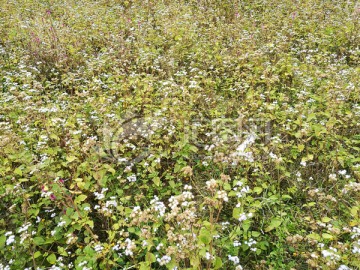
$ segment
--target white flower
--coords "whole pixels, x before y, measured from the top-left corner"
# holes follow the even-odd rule
[[[97,253],[100,253],[103,249],[104,247],[99,244],[95,246],[94,249]]]
[[[80,267],[85,265],[89,262],[85,261],[84,261],[80,263],[79,262],[78,267]]]
[[[6,245],[10,245],[15,242],[15,236],[13,235],[9,235],[9,236],[6,241]]]
[[[107,207],[112,206],[117,207],[117,202],[114,200],[109,200],[111,201],[107,201],[105,205],[107,205],[104,207]]]
[[[184,188],[186,190],[192,190],[192,186],[188,185],[185,185]]]
[[[97,200],[101,200],[105,198],[105,195],[101,193],[95,192],[94,191],[94,195],[95,195]]]
[[[162,256],[164,257],[158,258],[157,259],[158,263],[162,266],[162,265],[166,265],[167,264],[171,261],[171,257],[167,255]]]
[[[347,171],[345,170],[341,170],[337,172],[341,175],[346,175]]]
[[[336,270],[350,270],[352,269],[344,265],[340,265],[340,267]]]
[[[217,194],[217,196],[218,198],[223,200],[224,202],[228,202],[228,197],[226,191],[220,190],[222,191],[218,191]]]
[[[129,182],[135,182],[137,180],[136,175],[130,175],[132,176],[128,176],[127,179]]]
[[[158,251],[163,247],[163,243],[161,243],[156,247],[156,251],[157,249]]]
[[[238,257],[236,256],[234,256],[228,255],[228,259],[234,263],[235,265],[239,264],[240,261]]]
[[[278,158],[277,155],[272,152],[270,152],[269,155],[272,159],[277,159]]]
[[[206,182],[207,189],[211,191],[212,190],[216,189],[217,185],[217,183],[215,179],[209,179],[211,180],[207,181]]]
[[[213,257],[209,252],[206,252],[205,257],[206,260],[213,260],[214,259],[214,255]]]

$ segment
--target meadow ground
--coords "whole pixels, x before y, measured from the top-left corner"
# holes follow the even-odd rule
[[[0,269],[275,269],[359,269],[360,261],[360,86],[360,3],[356,1],[297,0],[225,0],[123,1],[117,0],[79,1],[7,0],[0,3]]]

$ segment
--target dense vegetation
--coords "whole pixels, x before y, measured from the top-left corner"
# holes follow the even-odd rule
[[[134,1],[108,0],[88,1],[2,0],[0,17],[0,269],[297,269],[359,269],[360,259],[360,4],[355,1],[307,0],[243,0]]]

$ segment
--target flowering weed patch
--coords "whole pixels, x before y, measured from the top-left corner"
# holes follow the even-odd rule
[[[2,1],[0,18],[0,269],[289,269],[359,269],[360,261],[360,67],[360,4],[356,1],[279,1],[275,0],[243,1],[119,1],[111,0],[87,1],[31,1]]]

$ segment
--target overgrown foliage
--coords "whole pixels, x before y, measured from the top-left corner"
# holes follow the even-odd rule
[[[257,0],[233,1],[228,0],[126,1],[109,0],[27,1],[1,1],[0,26],[0,73],[1,77],[0,114],[0,269],[308,269],[359,269],[360,261],[360,87],[360,4],[353,0],[345,1],[306,0],[300,1]]]

